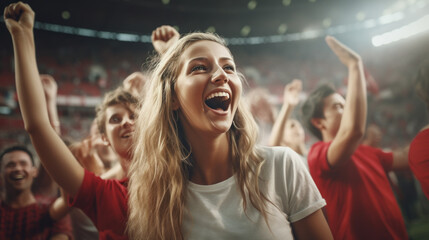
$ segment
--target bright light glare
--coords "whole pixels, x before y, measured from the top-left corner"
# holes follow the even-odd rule
[[[395,12],[397,13],[386,15],[385,15],[379,18],[379,21],[381,25],[387,24],[401,20],[404,18],[404,14],[401,12]]]
[[[395,42],[429,30],[429,15],[426,15],[418,20],[402,27],[380,35],[375,36],[372,38],[372,42],[373,46],[377,47]]]

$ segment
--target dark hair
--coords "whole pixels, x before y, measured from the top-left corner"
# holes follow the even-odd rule
[[[136,98],[130,93],[126,91],[121,87],[118,87],[118,88],[109,92],[105,94],[103,101],[100,105],[96,107],[96,120],[99,132],[101,133],[105,133],[105,131],[106,109],[111,106],[118,104],[121,104],[127,106],[133,105],[138,106],[138,99]]]
[[[418,95],[423,101],[428,109],[429,111],[429,60],[425,60],[421,65],[417,73],[415,80],[415,88],[416,92]]]
[[[0,162],[2,161],[5,154],[16,151],[22,151],[28,154],[30,158],[33,166],[35,166],[35,164],[34,160],[33,155],[30,150],[26,147],[21,145],[17,145],[9,147],[4,150],[3,151],[0,156]]]
[[[304,103],[301,109],[302,117],[303,122],[306,128],[315,136],[320,140],[324,140],[323,139],[322,135],[319,129],[314,126],[311,121],[314,118],[324,118],[323,107],[324,109],[324,99],[334,93],[336,93],[335,88],[331,85],[327,84],[323,84],[317,88],[309,95],[307,99]]]

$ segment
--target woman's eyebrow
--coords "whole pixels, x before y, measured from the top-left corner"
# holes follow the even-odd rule
[[[195,58],[194,58],[190,60],[189,59],[189,63],[195,61],[206,61],[209,59],[206,57],[197,57]],[[223,60],[224,61],[226,60],[231,61],[235,61],[232,58],[228,57],[223,57],[219,58],[219,60]]]
[[[196,57],[198,58],[194,58],[188,61],[188,63],[190,63],[196,61],[205,61],[209,60],[205,57]]]

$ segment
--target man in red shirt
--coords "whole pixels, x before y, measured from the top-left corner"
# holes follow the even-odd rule
[[[366,86],[361,57],[332,37],[327,37],[326,41],[338,58],[348,68],[349,76],[346,100],[334,90],[331,86],[323,85],[310,94],[302,108],[303,117],[307,127],[320,141],[313,145],[308,156],[309,170],[322,195],[327,200],[326,213],[327,219],[335,239],[408,239],[406,228],[399,208],[389,183],[386,172],[392,169],[407,167],[406,155],[395,155],[391,153],[386,153],[378,149],[362,145],[361,142],[365,129],[367,113]]]
[[[34,165],[34,161],[31,153],[27,148],[19,146],[15,146],[6,149],[0,156],[0,167],[2,179],[5,189],[5,198],[1,201],[0,210],[0,239],[72,239],[71,226],[69,217],[63,218],[59,211],[57,202],[53,204],[49,204],[38,202],[31,191],[31,186],[37,174],[37,169]]]

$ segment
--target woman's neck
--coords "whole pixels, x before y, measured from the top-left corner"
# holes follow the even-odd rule
[[[189,140],[192,148],[193,166],[192,175],[190,180],[195,183],[205,185],[211,185],[225,180],[233,175],[233,171],[231,159],[230,143],[226,134],[222,134],[215,138],[209,138],[199,139],[195,141]]]

